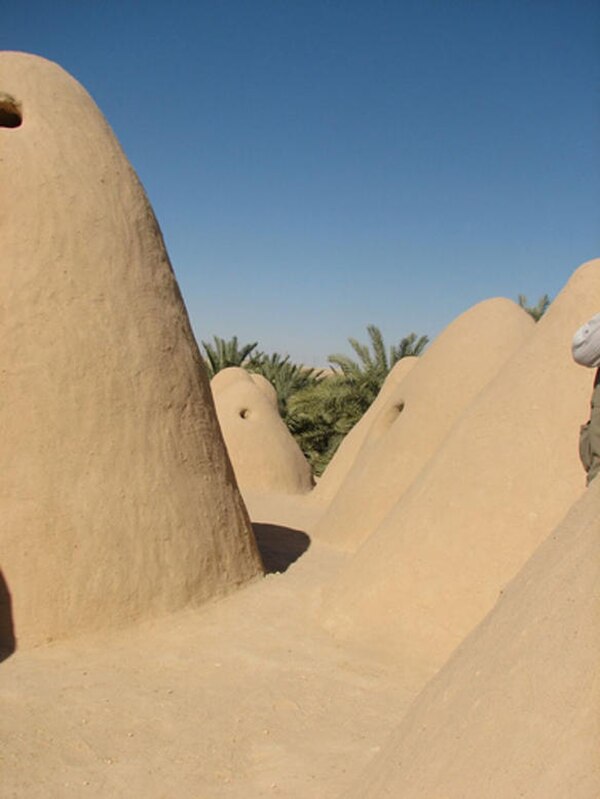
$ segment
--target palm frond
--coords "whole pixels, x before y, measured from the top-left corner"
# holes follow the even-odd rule
[[[549,295],[545,294],[540,297],[536,305],[529,307],[527,297],[523,294],[518,294],[518,304],[524,310],[533,318],[535,322],[538,322],[548,309],[551,303],[551,299]]]
[[[230,340],[226,340],[213,334],[213,343],[201,341],[201,343],[206,355],[205,360],[209,374],[211,378],[220,370],[233,366],[243,366],[248,357],[257,346],[257,342],[245,344],[240,347],[237,336],[233,336]]]
[[[385,375],[389,370],[388,360],[384,343],[383,336],[380,329],[376,326],[371,324],[366,328],[369,335],[374,355],[374,362],[380,370],[382,370]]]

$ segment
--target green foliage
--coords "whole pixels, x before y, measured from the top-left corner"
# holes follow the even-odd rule
[[[219,370],[232,366],[240,366],[265,377],[276,389],[280,415],[296,439],[316,474],[321,474],[343,439],[373,402],[391,369],[399,359],[411,355],[420,355],[428,342],[428,337],[412,333],[400,340],[398,344],[386,350],[381,332],[375,325],[368,325],[369,344],[363,344],[353,338],[348,339],[358,359],[338,354],[328,356],[334,368],[333,375],[325,377],[322,371],[292,363],[288,355],[255,351],[257,342],[240,345],[236,335],[228,341],[213,335],[213,343],[201,342],[206,354],[207,368],[211,379]]]
[[[427,335],[418,336],[413,332],[402,339],[396,347],[392,346],[390,351],[391,355],[391,362],[390,367],[402,358],[412,356],[420,356],[430,340]]]
[[[213,344],[203,341],[201,342],[206,354],[205,362],[210,379],[218,372],[223,369],[234,366],[240,367],[246,365],[246,362],[250,355],[257,346],[257,342],[247,344],[239,346],[237,335],[229,340],[225,340],[217,336],[213,336]]]
[[[528,301],[526,296],[522,294],[518,294],[518,305],[522,308],[533,318],[535,322],[538,322],[547,310],[551,302],[551,300],[548,294],[542,295],[535,306],[528,306]]]
[[[353,338],[349,338],[349,342],[360,360],[356,361],[347,356],[338,354],[330,355],[329,360],[333,366],[339,368],[346,382],[354,388],[357,405],[363,409],[361,415],[368,408],[379,392],[388,374],[397,361],[409,355],[420,355],[430,339],[426,336],[417,337],[416,333],[412,333],[402,339],[397,346],[390,347],[388,356],[380,329],[374,325],[368,325],[367,330],[370,340],[370,344],[362,344]]]
[[[322,473],[345,436],[364,412],[365,404],[356,388],[342,374],[334,374],[295,394],[289,400],[288,426],[317,476]]]
[[[262,352],[256,352],[245,367],[250,371],[260,374],[270,381],[277,391],[279,411],[282,418],[287,424],[288,420],[288,406],[291,397],[300,391],[315,386],[320,380],[323,372],[310,368],[303,367],[290,361],[289,354],[283,357],[278,353],[267,354]]]
[[[371,345],[362,344],[353,338],[348,339],[359,360],[338,354],[328,356],[330,363],[337,369],[332,376],[320,381],[315,385],[293,395],[289,403],[288,425],[317,474],[321,474],[342,440],[368,409],[380,390],[388,374],[397,361],[409,355],[420,355],[428,342],[428,337],[412,333],[404,338],[387,353],[381,332],[375,325],[369,325],[367,329]]]

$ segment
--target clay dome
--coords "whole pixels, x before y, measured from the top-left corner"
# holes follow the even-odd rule
[[[230,367],[217,373],[211,382],[218,418],[238,483],[242,491],[265,493],[301,494],[310,491],[313,485],[311,469],[298,445],[279,415],[276,400],[265,384],[271,385],[266,379],[237,367]]]
[[[413,704],[392,737],[349,793],[356,799],[381,799],[395,797],[422,799],[441,796],[451,799],[504,799],[508,797],[592,799],[600,795],[600,774],[597,751],[600,698],[598,667],[600,656],[600,480],[595,482],[502,593],[495,608],[471,634]]]
[[[18,645],[30,645],[198,604],[258,576],[262,566],[218,427],[207,378],[156,219],[140,183],[100,111],[83,88],[60,67],[38,56],[6,52],[0,54],[0,107],[18,114],[19,126],[0,125],[0,294],[3,298],[0,328],[0,363],[2,370],[0,532],[1,569],[10,596]]]
[[[433,673],[442,665],[454,649],[494,605],[499,593],[557,524],[585,488],[585,476],[578,457],[578,426],[587,419],[594,372],[574,364],[569,347],[574,330],[595,312],[600,291],[600,261],[593,261],[579,268],[526,341],[459,420],[434,457],[375,532],[357,552],[325,595],[324,622],[337,636],[360,642],[364,646],[387,651]]]
[[[418,362],[419,358],[410,356],[402,359],[396,363],[388,375],[376,399],[358,422],[345,437],[325,470],[313,492],[315,500],[325,503],[331,501],[343,483],[349,472],[365,446],[371,446],[395,420],[399,407],[396,398],[398,387],[406,376]]]
[[[346,478],[314,530],[316,536],[335,546],[351,550],[356,548],[376,529],[436,451],[460,415],[534,330],[533,320],[511,300],[496,298],[478,304],[455,319],[437,338],[396,388],[391,387],[387,413],[380,421],[379,439],[376,445],[359,452]]]

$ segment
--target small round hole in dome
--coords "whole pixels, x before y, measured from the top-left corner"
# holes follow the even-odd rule
[[[22,123],[22,112],[19,104],[12,96],[0,92],[0,127],[9,128],[18,128]]]

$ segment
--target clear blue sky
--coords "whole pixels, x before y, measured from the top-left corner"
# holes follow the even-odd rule
[[[600,4],[595,0],[229,0],[170,2],[0,0],[0,48],[38,53],[60,63],[88,89],[108,119],[147,190],[160,223],[198,338],[238,336],[308,363],[323,364],[330,352],[348,351],[347,336],[365,339],[367,323],[379,324],[389,344],[411,331],[434,335],[465,309],[486,297],[557,294],[578,264],[600,254]]]

